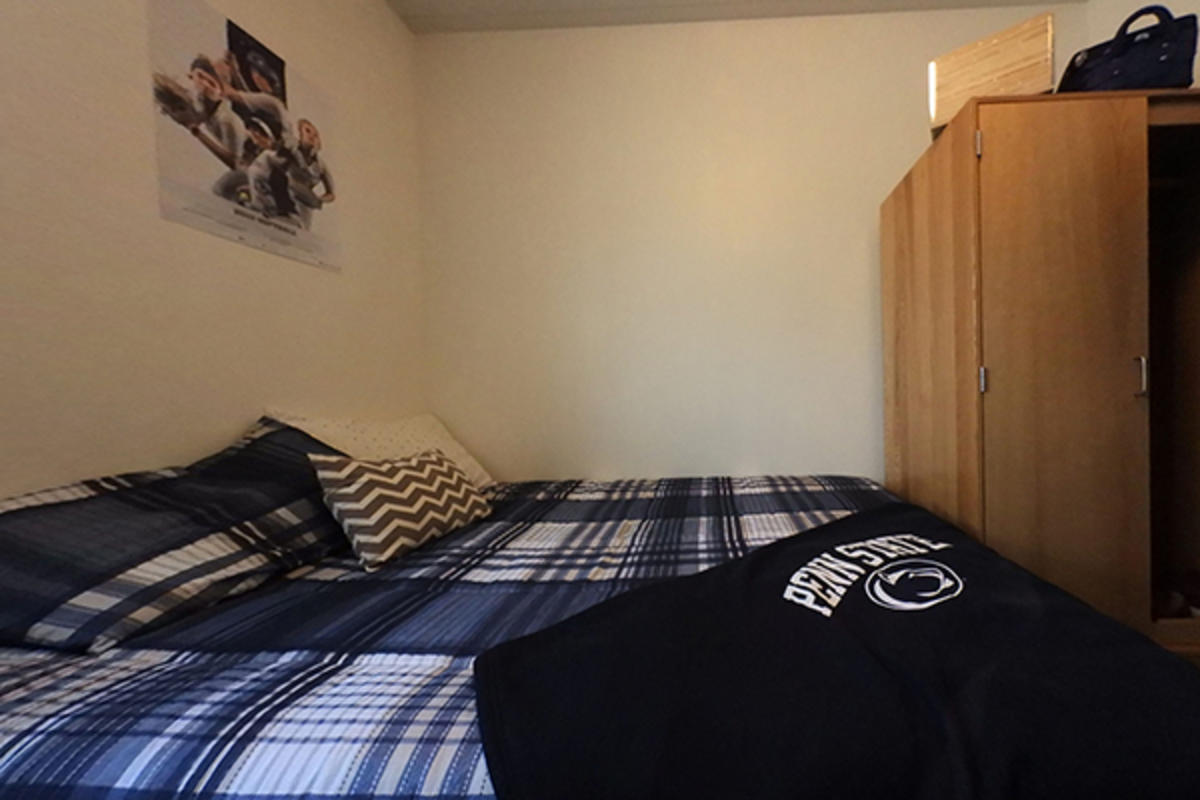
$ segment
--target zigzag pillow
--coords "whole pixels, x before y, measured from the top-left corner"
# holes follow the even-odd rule
[[[429,541],[489,515],[492,507],[459,468],[439,450],[431,450],[408,458],[385,461],[365,461],[343,456],[313,454],[309,456],[322,488],[326,505],[344,529],[359,560],[366,571],[373,571],[389,560]]]

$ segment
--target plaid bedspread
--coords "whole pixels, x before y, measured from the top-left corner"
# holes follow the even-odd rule
[[[131,800],[196,797],[236,800],[291,798],[489,798],[493,795],[477,727],[471,667],[475,655],[493,644],[543,628],[621,592],[662,579],[695,573],[786,536],[895,499],[869,480],[837,477],[759,477],[508,484],[497,490],[494,516],[407,555],[399,563],[368,575],[349,559],[330,559],[97,656],[71,656],[36,650],[0,650],[0,798],[117,798]]]

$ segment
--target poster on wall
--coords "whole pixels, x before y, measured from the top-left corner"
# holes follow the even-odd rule
[[[329,269],[339,268],[338,195],[330,159],[337,142],[330,105],[292,66],[260,39],[199,0],[150,0],[149,21],[152,98],[159,113],[155,116],[160,210],[164,218],[261,249]]]

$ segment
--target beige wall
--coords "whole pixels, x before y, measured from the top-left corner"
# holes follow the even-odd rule
[[[342,140],[329,148],[337,170],[345,265],[340,275],[233,244],[159,218],[144,2],[34,2],[4,1],[0,53],[4,100],[0,138],[0,495],[119,470],[147,468],[193,459],[227,443],[268,404],[331,412],[390,415],[423,409],[417,214],[413,38],[382,0],[263,0],[254,3],[212,0],[213,5],[265,40],[336,101]]]
[[[210,1],[271,44],[337,101],[341,130],[354,133],[337,157],[345,255],[339,275],[232,244],[158,219],[143,3],[27,3],[5,2],[0,61],[6,75],[0,144],[0,495],[103,473],[182,462],[220,447],[268,404],[321,414],[387,417],[430,408],[505,479],[539,476],[836,471],[882,473],[877,204],[925,145],[925,62],[938,53],[1043,10],[1038,7],[412,38],[381,0]],[[1128,8],[1111,0],[1056,7],[1060,57],[1111,34]]]
[[[928,143],[926,64],[932,57],[1046,9],[1041,7],[437,36],[418,38],[425,294],[429,331],[429,404],[503,478],[817,471],[882,475],[882,409],[877,206]],[[1084,6],[1055,6],[1062,52],[1071,53],[1083,41]]]

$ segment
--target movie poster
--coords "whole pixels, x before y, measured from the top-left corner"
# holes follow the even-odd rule
[[[335,176],[338,141],[329,104],[278,54],[252,34],[198,0],[151,0],[149,21],[152,95],[155,107],[160,209],[164,218],[284,256],[334,270],[339,262],[339,188]]]

